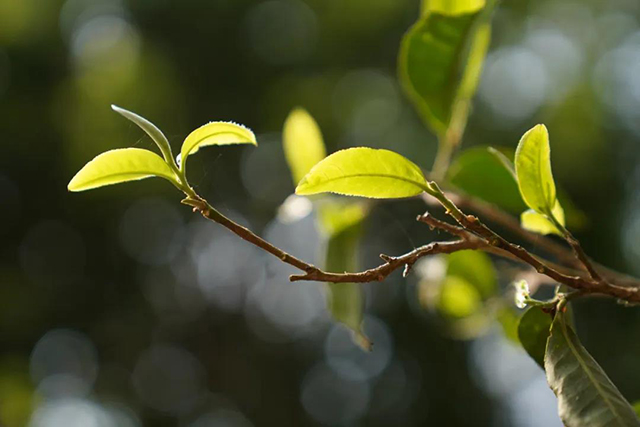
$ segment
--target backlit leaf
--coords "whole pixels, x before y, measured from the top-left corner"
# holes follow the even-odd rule
[[[72,179],[68,185],[68,190],[76,192],[128,181],[138,180],[154,176],[165,178],[175,184],[177,179],[165,161],[159,156],[151,151],[135,148],[126,148],[107,151],[99,155],[84,166]]]
[[[285,156],[295,184],[297,185],[313,166],[326,157],[326,150],[321,132],[317,124],[311,115],[305,109],[297,108],[290,113],[285,122],[283,133],[283,144]]]
[[[143,130],[154,141],[161,151],[166,162],[170,163],[174,162],[170,145],[167,139],[160,129],[148,120],[132,112],[112,104],[111,108],[115,111],[135,124]]]
[[[388,150],[359,147],[339,151],[327,157],[313,167],[309,173],[303,178],[296,189],[296,195],[308,195],[329,192],[346,195],[373,198],[400,198],[414,196],[423,192],[427,187],[426,179],[419,167],[401,155]]]
[[[521,213],[521,226],[525,229],[537,233],[545,235],[550,234],[556,234],[563,237],[563,233],[545,216],[534,211],[531,209]],[[560,224],[565,225],[565,214],[563,208],[557,200],[552,213],[552,214]]]
[[[487,22],[489,13],[485,10],[455,15],[449,15],[427,8],[427,12],[406,32],[401,44],[398,62],[399,74],[402,85],[424,120],[436,134],[443,134],[449,127],[457,102],[473,96],[490,37],[490,26],[482,26]]]
[[[256,138],[253,132],[249,129],[241,125],[229,122],[211,122],[200,127],[189,134],[182,145],[180,157],[181,169],[186,171],[186,166],[187,158],[192,154],[197,152],[200,148],[208,146],[217,145],[246,144],[257,145]]]
[[[549,134],[545,125],[536,125],[522,136],[515,154],[515,169],[521,195],[527,205],[536,212],[543,214],[550,214],[556,203],[556,188],[552,174],[551,168]]]
[[[544,362],[548,382],[558,399],[558,411],[561,419],[567,427],[581,427],[585,426],[596,427],[615,426],[636,427],[640,426],[640,420],[632,408],[599,365],[581,344],[577,336],[565,319],[565,314],[560,310],[553,321],[545,355]]]
[[[422,0],[422,7],[423,13],[432,12],[437,12],[446,15],[455,15],[473,12],[483,8],[486,4],[486,0]]]
[[[544,369],[544,358],[547,342],[550,332],[552,320],[551,316],[547,313],[543,312],[539,307],[530,307],[525,311],[518,324],[518,338],[524,349],[539,366]]]

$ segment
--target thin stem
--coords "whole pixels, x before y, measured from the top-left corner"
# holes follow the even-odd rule
[[[547,215],[555,226],[561,231],[565,239],[569,244],[572,248],[576,256],[594,280],[601,282],[603,279],[600,275],[596,270],[586,254],[583,249],[579,241],[573,236],[571,232],[567,229],[556,219],[552,213]]]
[[[450,192],[445,192],[446,197],[451,200],[459,207],[464,209],[468,209],[476,213],[480,216],[504,228],[515,235],[543,250],[557,259],[563,264],[580,268],[582,264],[571,249],[564,246],[549,238],[529,231],[522,228],[518,219],[493,205],[475,198]],[[640,280],[634,277],[624,274],[592,261],[591,263],[598,272],[609,281],[624,286],[640,287]],[[423,199],[428,206],[441,206],[440,202],[429,194],[424,194]]]
[[[434,179],[440,181],[445,177],[450,164],[453,153],[460,144],[465,131],[470,105],[470,101],[458,101],[453,111],[451,120],[448,129],[438,136],[438,147],[431,174]]]
[[[220,224],[240,237],[276,257],[283,262],[295,267],[305,273],[290,276],[291,281],[307,280],[338,283],[345,282],[366,282],[381,281],[394,271],[402,267],[408,272],[412,265],[419,259],[425,256],[437,254],[447,254],[462,250],[483,250],[503,257],[519,260],[531,266],[538,272],[586,294],[601,294],[615,297],[630,303],[640,303],[640,288],[623,287],[585,277],[563,273],[553,265],[537,258],[518,245],[512,244],[484,225],[475,217],[466,215],[451,201],[443,193],[434,182],[429,183],[428,192],[442,202],[448,212],[461,226],[455,226],[425,215],[420,217],[423,222],[444,230],[461,239],[448,242],[434,242],[397,257],[381,255],[384,263],[377,267],[357,273],[338,273],[326,272],[292,255],[273,245],[246,228],[228,218],[215,209],[205,200],[196,194],[194,190],[186,184],[179,187],[188,197],[181,202],[193,207],[194,211],[199,212],[206,218]]]
[[[250,230],[235,222],[224,215],[210,205],[207,201],[196,195],[194,191],[190,189],[191,194],[188,194],[188,197],[181,202],[193,207],[195,211],[199,211],[202,216],[223,226],[231,231],[243,239],[249,242],[280,259],[281,261],[308,273],[313,273],[320,270],[311,264],[305,262],[292,255],[291,255],[258,236]]]
[[[437,198],[443,205],[448,213],[465,229],[484,239],[492,246],[502,249],[508,252],[535,268],[538,273],[546,275],[559,283],[565,284],[575,289],[591,293],[605,293],[629,301],[640,301],[640,292],[638,288],[630,288],[617,286],[591,279],[587,279],[580,276],[573,276],[562,273],[535,257],[522,247],[509,242],[482,223],[477,217],[465,214],[450,200],[444,194],[435,182],[430,182],[430,194]]]

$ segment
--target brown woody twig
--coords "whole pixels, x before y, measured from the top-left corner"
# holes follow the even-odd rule
[[[404,267],[406,273],[417,260],[428,255],[447,254],[462,250],[482,250],[504,257],[521,261],[531,266],[540,274],[545,275],[559,283],[565,284],[585,294],[603,294],[632,303],[640,303],[640,288],[625,287],[572,273],[536,257],[520,246],[511,243],[490,229],[474,216],[464,214],[438,187],[435,183],[430,183],[430,194],[439,200],[449,214],[458,222],[458,226],[438,220],[427,214],[417,218],[432,227],[441,229],[457,237],[457,241],[433,242],[396,257],[381,255],[384,263],[374,268],[354,273],[327,272],[288,253],[266,241],[248,229],[236,223],[219,212],[190,188],[183,203],[193,207],[194,211],[200,212],[204,217],[220,224],[242,238],[278,258],[282,261],[301,270],[303,274],[290,275],[290,281],[316,281],[338,283],[353,282],[360,283],[382,281],[397,269]]]

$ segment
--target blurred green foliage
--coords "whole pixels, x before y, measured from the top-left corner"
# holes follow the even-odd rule
[[[240,308],[224,309],[198,284],[197,274],[176,261],[190,254],[187,243],[171,265],[145,263],[130,248],[169,248],[182,237],[195,235],[211,245],[224,241],[224,233],[207,236],[188,209],[172,210],[177,194],[160,182],[110,188],[80,197],[66,193],[66,183],[85,162],[104,150],[132,146],[150,148],[152,143],[137,128],[115,116],[108,106],[115,103],[139,112],[161,126],[175,150],[190,130],[213,120],[233,120],[251,126],[261,144],[258,154],[213,149],[190,161],[190,178],[213,204],[240,217],[261,233],[271,231],[276,210],[293,190],[278,135],[289,111],[298,104],[311,111],[323,130],[328,152],[359,145],[393,149],[428,169],[436,149],[436,138],[424,128],[396,82],[396,62],[402,35],[419,18],[421,2],[405,0],[213,1],[68,1],[0,0],[0,201],[0,343],[3,359],[18,361],[0,365],[0,424],[25,425],[35,408],[48,408],[53,392],[41,384],[34,348],[50,330],[79,330],[99,355],[96,376],[85,374],[90,388],[64,397],[127,407],[139,425],[191,425],[206,412],[222,408],[255,425],[308,425],[355,422],[365,425],[473,425],[497,423],[516,425],[509,395],[523,389],[522,382],[492,390],[482,378],[484,369],[492,379],[513,377],[488,368],[488,361],[512,356],[483,352],[483,337],[474,342],[459,341],[415,303],[414,278],[390,277],[386,283],[366,286],[367,312],[384,322],[393,338],[387,348],[394,358],[387,368],[364,381],[324,379],[336,390],[346,390],[344,420],[318,420],[309,409],[312,372],[317,363],[336,363],[356,373],[372,364],[329,355],[335,350],[323,336],[327,322],[311,332],[281,332],[257,311],[246,310],[251,293],[272,270],[252,266],[243,246],[228,246],[240,266],[232,289],[242,288]],[[547,122],[553,139],[554,178],[591,222],[579,236],[589,254],[604,264],[638,275],[638,201],[636,196],[640,99],[637,89],[639,9],[634,2],[544,0],[501,4],[495,13],[491,46],[462,148],[482,146],[515,148],[521,134],[536,123]],[[630,338],[640,333],[639,312],[600,301],[589,301],[576,305],[578,330],[585,345],[628,399],[640,399],[640,374],[635,368],[640,346]],[[367,267],[378,264],[377,253],[399,254],[439,237],[413,220],[425,207],[417,200],[375,206],[362,226],[360,265]],[[161,374],[166,366],[183,369],[175,375],[189,379],[187,366],[200,366],[193,390],[203,387],[201,407],[181,408],[170,393],[150,402],[143,386],[155,378],[155,390],[183,390]],[[180,360],[147,374],[140,368],[146,360]],[[293,227],[288,236],[304,245],[309,235]],[[295,292],[289,287],[264,304],[273,304]],[[141,231],[131,243],[121,237],[122,229]],[[164,234],[162,224],[175,224],[180,232]],[[226,254],[221,250],[201,264],[213,263]],[[148,351],[168,344],[182,351]],[[310,313],[312,307],[299,302],[297,313]],[[471,326],[490,327],[475,319]],[[143,207],[155,205],[154,215]]]

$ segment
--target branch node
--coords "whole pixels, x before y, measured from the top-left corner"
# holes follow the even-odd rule
[[[393,261],[395,260],[395,258],[384,254],[380,254],[379,257],[384,261],[389,264]]]
[[[412,268],[413,264],[414,263],[406,263],[402,274],[403,278],[407,278]]]

